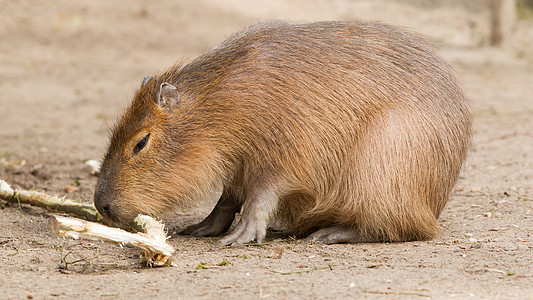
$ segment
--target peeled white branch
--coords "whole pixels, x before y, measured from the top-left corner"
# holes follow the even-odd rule
[[[50,218],[50,225],[53,233],[77,239],[79,238],[95,240],[100,240],[118,243],[122,245],[129,244],[145,251],[141,256],[145,263],[155,266],[161,266],[170,264],[172,255],[175,251],[172,246],[166,243],[166,238],[161,224],[148,216],[140,215],[136,218],[136,222],[144,224],[147,229],[146,233],[138,233],[134,234],[118,228],[109,227],[101,224],[86,221],[81,219],[65,217],[55,215]]]

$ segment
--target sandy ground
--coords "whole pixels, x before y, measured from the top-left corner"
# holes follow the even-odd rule
[[[99,242],[76,241],[50,235],[47,211],[26,206],[6,205],[0,211],[0,299],[61,299],[86,298],[124,299],[157,298],[164,299],[217,298],[328,299],[351,298],[500,298],[533,299],[533,116],[532,22],[526,20],[519,23],[514,37],[505,49],[493,49],[486,46],[488,28],[486,9],[469,1],[375,1],[217,1],[213,0],[191,1],[12,1],[0,0],[0,177],[20,188],[41,190],[63,196],[65,186],[80,182],[79,191],[68,194],[69,198],[91,203],[96,180],[82,161],[89,158],[101,158],[107,143],[108,126],[125,107],[144,76],[166,68],[179,59],[191,59],[243,26],[261,19],[274,18],[304,21],[340,19],[378,20],[406,27],[423,34],[438,45],[442,54],[452,62],[470,98],[475,121],[474,143],[462,176],[441,218],[442,233],[432,241],[389,244],[314,245],[276,233],[270,234],[265,244],[232,248],[214,248],[215,239],[197,239],[175,233],[206,215],[214,203],[207,203],[164,219],[172,236],[170,243],[177,248],[177,267],[153,269],[139,267],[137,250]]]

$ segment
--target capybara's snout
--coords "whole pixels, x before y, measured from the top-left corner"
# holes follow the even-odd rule
[[[108,183],[104,181],[99,181],[96,187],[94,198],[94,204],[96,208],[104,218],[105,221],[117,224],[124,224],[132,221],[136,213],[130,211],[124,208],[124,206],[119,202],[120,197],[117,197],[113,191]]]
[[[104,218],[115,219],[112,217],[111,208],[111,202],[110,197],[108,197],[107,189],[108,191],[107,184],[106,184],[99,181],[96,187],[94,198],[94,204],[96,208]]]

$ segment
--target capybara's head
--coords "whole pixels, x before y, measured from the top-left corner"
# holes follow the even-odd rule
[[[158,215],[180,205],[194,200],[211,187],[212,171],[209,170],[210,148],[204,136],[208,135],[203,128],[202,119],[194,109],[193,105],[182,100],[176,87],[166,82],[169,78],[155,79],[147,76],[128,108],[113,128],[110,144],[103,161],[95,192],[94,201],[96,208],[106,219],[120,224],[132,221],[137,214]]]

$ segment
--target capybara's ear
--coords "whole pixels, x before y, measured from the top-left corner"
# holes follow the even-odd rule
[[[171,112],[173,107],[179,102],[179,94],[177,90],[177,88],[170,84],[165,82],[161,84],[157,93],[156,98],[156,104],[169,112]]]
[[[145,86],[153,77],[150,75],[146,76],[143,79],[141,87],[145,87]]]

